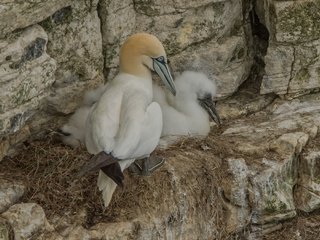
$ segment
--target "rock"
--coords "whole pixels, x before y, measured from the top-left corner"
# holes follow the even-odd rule
[[[264,60],[266,65],[265,69],[266,73],[263,78],[261,86],[261,94],[264,94],[274,92],[277,94],[285,94],[288,92],[288,88],[291,77],[292,67],[294,60],[294,48],[291,46],[272,45],[270,44],[268,48],[267,53]]]
[[[320,55],[320,40],[316,40],[318,41],[314,41],[307,43],[301,44],[295,47],[294,56],[294,60],[292,68],[292,74],[288,88],[288,93],[292,93],[291,94],[303,91],[307,92],[313,89],[320,88],[320,73],[319,71],[320,61],[318,56]]]
[[[54,84],[55,88],[62,87],[82,81],[93,81],[97,78],[102,78],[103,59],[102,54],[102,42],[100,30],[100,23],[97,12],[86,6],[86,1],[82,0],[83,1],[77,1],[69,7],[62,9],[58,11],[41,23],[41,24],[48,33],[48,52],[57,62],[56,80]]]
[[[10,240],[14,239],[13,231],[12,228],[6,219],[2,217],[0,217],[0,239],[3,240]]]
[[[320,32],[320,24],[318,20],[320,16],[320,0],[307,0],[299,3],[293,2],[280,2],[282,1],[275,2],[276,15],[277,21],[276,27],[277,31],[275,37],[277,41],[282,42],[288,42],[311,41],[319,38]]]
[[[136,30],[141,31],[146,31],[157,35],[162,42],[164,43],[167,54],[172,55],[179,53],[189,46],[207,40],[212,39],[216,40],[227,35],[230,35],[230,32],[236,28],[238,22],[242,22],[242,5],[241,1],[237,0],[232,2],[228,1],[212,2],[202,6],[201,3],[196,7],[188,9],[182,13],[169,15],[162,15],[159,13],[152,13],[152,18],[144,14],[138,14],[136,18]],[[142,8],[147,11],[151,8]],[[167,6],[169,5],[164,3],[163,6]],[[174,4],[170,6],[175,8]]]
[[[49,0],[42,1],[40,0],[33,0],[29,1],[7,1],[0,3],[0,14],[2,20],[0,24],[0,38],[2,38],[7,34],[17,29],[21,29],[37,23],[41,21],[47,17],[51,15],[56,11],[68,5],[72,1],[68,0],[67,1],[61,0],[55,1],[53,2]],[[11,19],[15,19],[14,21]]]
[[[180,53],[170,58],[172,68],[176,71],[181,72],[187,70],[191,70],[203,72],[211,79],[215,79],[217,86],[217,98],[229,96],[235,92],[243,81],[248,77],[251,61],[248,55],[248,50],[245,44],[244,36],[242,37],[235,36],[229,38],[224,42],[218,43],[214,40],[196,47],[191,47]]]
[[[58,11],[41,23],[48,33],[48,52],[57,62],[57,70],[55,76],[55,81],[51,95],[48,99],[49,108],[54,107],[56,112],[61,113],[68,114],[74,111],[83,96],[83,92],[89,88],[95,86],[103,81],[102,73],[103,69],[102,42],[100,23],[96,9],[97,5],[97,1],[93,2],[88,5],[86,0],[81,1],[76,1],[71,5]]]
[[[254,224],[263,225],[294,217],[296,214],[296,210],[293,192],[294,187],[298,180],[298,157],[307,143],[314,135],[315,128],[319,128],[320,124],[320,109],[318,106],[320,99],[318,94],[289,102],[281,100],[276,101],[263,113],[253,115],[245,120],[241,121],[226,129],[223,134],[225,138],[232,139],[233,156],[237,153],[245,154],[245,160],[248,170],[248,178],[251,185],[248,188],[252,216],[251,221]],[[230,210],[234,211],[239,205],[230,201],[233,206]],[[248,179],[242,178],[243,186],[246,186]],[[232,192],[229,187],[224,187],[227,193]],[[232,196],[227,194],[226,199],[233,199]],[[237,169],[242,169],[240,164]],[[250,118],[255,119],[253,123]]]
[[[10,39],[2,40],[0,42],[0,46],[6,50],[0,53],[0,58],[4,62],[0,66],[0,85],[2,90],[0,96],[1,96],[0,105],[0,121],[3,121],[0,131],[0,133],[9,132],[16,132],[21,127],[21,116],[29,111],[38,107],[36,100],[31,109],[30,107],[19,113],[19,115],[15,115],[17,108],[32,102],[33,99],[41,99],[45,97],[49,87],[54,81],[54,73],[56,69],[56,62],[46,53],[47,35],[43,29],[39,26],[35,25],[15,35],[14,40]]]
[[[272,103],[276,96],[277,95],[271,94],[265,94],[263,95],[259,94],[259,90],[260,86],[259,82],[251,76],[248,78],[240,87],[235,94],[225,99],[219,100],[216,104],[216,108],[218,112],[221,119],[226,120],[234,119],[243,116],[256,113],[262,110]]]
[[[21,183],[8,181],[4,179],[0,179],[0,213],[4,212],[8,208],[12,205],[16,203],[23,195],[25,191],[25,186]]]
[[[320,158],[320,150],[317,142],[312,145],[314,146],[308,148],[301,157],[300,162],[300,172],[299,179],[297,187],[295,191],[295,197],[297,208],[303,211],[308,212],[312,212],[312,211],[320,208],[320,189],[319,178],[320,164],[319,166]]]
[[[272,92],[279,94],[288,94],[293,97],[297,95],[309,93],[320,88],[320,77],[318,67],[320,63],[318,58],[320,50],[319,36],[320,30],[320,21],[314,20],[319,18],[320,0],[310,0],[297,2],[293,1],[281,1],[265,0],[256,2],[256,8],[259,18],[266,26],[270,34],[268,53],[265,57],[266,71],[261,88],[261,94]]]
[[[34,203],[24,203],[18,204],[11,206],[7,211],[2,214],[2,217],[6,218],[12,227],[14,232],[15,239],[17,240],[28,239],[38,234],[42,231],[51,231],[54,229],[50,225],[47,220],[44,212],[42,208],[38,205]]]
[[[65,87],[55,89],[53,93],[47,98],[46,111],[52,114],[69,114],[73,112],[82,102],[82,97],[84,96],[85,92],[96,87],[100,83],[100,79],[93,79],[93,81],[76,82]]]
[[[223,190],[222,197],[224,200],[224,206],[228,209],[227,216],[227,229],[226,227],[227,232],[231,233],[239,231],[247,225],[250,221],[250,217],[248,193],[251,189],[250,185],[248,181],[248,175],[250,175],[248,168],[244,159],[233,159],[229,158],[231,159],[227,159],[227,168],[225,174],[225,176],[222,180],[222,188]]]

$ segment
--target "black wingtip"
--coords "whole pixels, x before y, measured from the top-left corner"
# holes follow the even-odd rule
[[[117,162],[117,159],[115,158],[110,154],[108,154],[103,151],[101,151],[101,152],[91,158],[88,163],[85,164],[81,169],[78,174],[78,176],[79,178],[85,175],[90,172],[98,170],[106,166],[111,165],[116,162]]]
[[[116,162],[101,168],[102,171],[109,177],[119,186],[122,188],[123,188],[124,184],[123,185],[124,176],[121,170],[120,164],[117,162]]]

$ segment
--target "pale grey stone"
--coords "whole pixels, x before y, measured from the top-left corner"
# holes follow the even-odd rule
[[[44,212],[42,208],[38,205],[34,203],[23,203],[21,204],[17,204],[10,207],[7,211],[2,214],[2,217],[6,218],[12,227],[14,232],[15,239],[18,240],[28,239],[38,232],[47,230],[48,231],[52,231],[53,227],[49,224],[47,220]]]
[[[217,98],[227,97],[234,93],[240,85],[248,76],[251,65],[251,60],[248,54],[248,50],[243,37],[234,36],[226,39],[224,42],[218,43],[214,40],[196,47],[191,47],[180,53],[170,58],[172,68],[176,71],[181,72],[186,70],[199,71],[205,73],[209,78],[214,79],[217,85]]]
[[[265,70],[265,74],[262,81],[261,88],[261,93],[264,94],[274,92],[278,94],[286,94],[288,90],[289,83],[292,77],[292,65],[294,61],[294,48],[290,46],[270,45],[267,50],[267,54],[264,59],[266,65]]]
[[[44,0],[46,1],[40,0],[16,1],[8,0],[10,1],[2,1],[0,4],[0,14],[1,18],[0,25],[0,38],[3,38],[7,34],[11,32],[16,29],[21,29],[37,23],[43,20],[58,10],[69,5],[71,2],[71,0],[56,0],[58,1]]]
[[[1,63],[0,68],[0,86],[2,91],[0,93],[0,113],[4,113],[27,102],[33,98],[42,94],[43,94],[54,81],[54,75],[56,68],[56,62],[46,53],[47,35],[45,31],[38,25],[28,28],[14,37],[14,39],[9,38],[4,40],[0,40],[0,48],[4,49],[0,54],[0,59]]]
[[[12,205],[14,204],[21,198],[25,191],[25,187],[22,183],[18,182],[14,182],[3,179],[0,179],[0,213],[1,213],[6,210]]]

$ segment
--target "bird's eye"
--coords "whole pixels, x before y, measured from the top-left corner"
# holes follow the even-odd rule
[[[212,101],[212,95],[209,93],[206,94],[198,97],[199,100],[208,101]]]
[[[165,57],[161,56],[157,58],[157,61],[164,63],[164,58]]]

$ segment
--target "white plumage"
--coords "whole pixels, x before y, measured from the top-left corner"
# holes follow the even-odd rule
[[[123,176],[121,172],[126,168],[137,158],[147,157],[155,148],[159,141],[162,129],[162,114],[161,109],[158,103],[152,101],[153,96],[152,85],[151,70],[156,71],[163,81],[173,94],[175,94],[175,87],[167,65],[166,55],[163,46],[157,38],[149,34],[143,33],[131,35],[122,46],[120,52],[120,72],[112,81],[108,83],[98,101],[91,107],[86,121],[85,132],[85,142],[87,150],[91,153],[95,155],[81,172],[85,173],[91,170],[101,168],[98,179],[98,186],[102,193],[105,207],[109,205],[112,196],[117,184],[122,185]],[[94,102],[99,92],[93,92],[90,99]]]
[[[96,154],[102,151],[112,154],[115,158],[122,159],[119,163],[122,171],[130,165],[136,158],[148,156],[154,150],[158,143],[161,134],[162,126],[162,115],[160,106],[154,102],[152,104],[152,85],[143,79],[127,74],[119,74],[109,86],[96,104],[92,108],[87,120],[85,141],[87,149],[91,154]],[[98,180],[98,184],[99,190],[103,192],[103,198],[106,207],[110,202],[112,194],[116,187],[115,183],[100,170]]]
[[[177,135],[199,135],[206,136],[210,130],[210,125],[208,109],[206,109],[201,105],[201,101],[205,100],[208,96],[208,101],[212,101],[212,97],[214,97],[216,93],[216,88],[215,84],[212,80],[208,79],[206,75],[202,73],[190,71],[184,71],[175,81],[175,83],[177,90],[176,96],[171,96],[165,91],[157,85],[153,84],[154,101],[158,102],[162,108],[163,120],[163,125],[162,136]],[[220,121],[218,116],[215,112],[216,116],[215,120],[219,125]]]
[[[173,96],[155,83],[153,85],[153,100],[161,105],[163,120],[163,127],[161,136],[178,135],[197,135],[206,136],[210,130],[209,113],[200,104],[200,99],[209,94],[214,97],[216,93],[216,89],[215,82],[207,78],[206,74],[190,71],[185,71],[174,81],[177,89],[177,95]],[[69,146],[76,147],[80,144],[84,144],[84,132],[86,119],[91,107],[87,100],[84,101],[87,106],[80,107],[69,120],[69,122],[62,127],[63,132],[70,133],[70,136],[63,136],[63,142]],[[91,105],[98,100],[105,89],[105,86],[100,86],[99,88],[89,91],[91,100]]]

